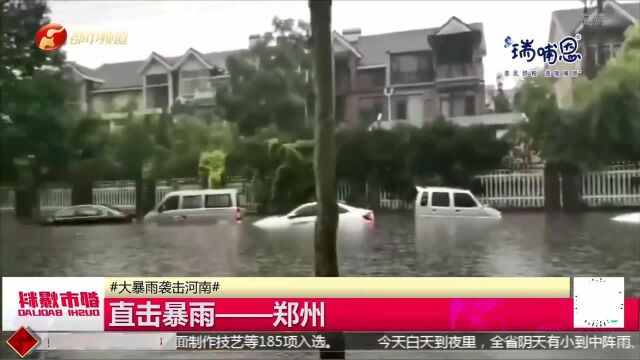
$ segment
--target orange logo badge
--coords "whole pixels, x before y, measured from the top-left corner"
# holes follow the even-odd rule
[[[42,27],[36,34],[36,44],[41,50],[48,51],[52,51],[57,49],[63,45],[66,41],[67,37],[67,32],[63,26],[59,24],[52,23]]]

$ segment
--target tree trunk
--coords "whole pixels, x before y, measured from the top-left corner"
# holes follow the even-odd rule
[[[77,205],[88,204],[93,203],[93,182],[90,180],[82,179],[78,179],[72,184],[71,203],[73,205]]]
[[[582,209],[581,192],[581,176],[579,168],[573,164],[567,163],[561,167],[562,183],[562,200],[563,210],[570,212],[578,211]]]
[[[338,218],[338,212],[336,194],[336,175],[334,89],[333,59],[331,21],[331,1],[315,1],[309,0],[311,22],[313,71],[313,82],[316,95],[315,108],[315,129],[314,170],[316,189],[316,196],[319,210],[315,230],[314,246],[315,254],[315,275],[323,277],[335,277],[339,276],[336,245]],[[344,359],[344,337],[340,334],[332,335],[328,339],[332,346],[331,351],[321,350],[320,357],[324,359]]]
[[[336,196],[335,166],[336,162],[335,147],[334,90],[332,42],[331,33],[331,1],[310,1],[309,4],[311,16],[312,42],[312,54],[314,66],[314,86],[317,97],[315,108],[315,136],[314,169],[316,188],[316,194],[319,210],[317,221],[315,237],[315,270],[316,276],[339,276],[337,260],[336,243],[336,234],[338,219]]]
[[[143,210],[144,214],[145,214],[153,209],[156,202],[156,195],[155,197],[156,189],[156,180],[152,178],[153,179],[146,179],[143,181],[144,197]]]
[[[560,189],[559,173],[557,164],[552,162],[546,162],[544,170],[544,207],[546,211],[556,211],[561,208]]]

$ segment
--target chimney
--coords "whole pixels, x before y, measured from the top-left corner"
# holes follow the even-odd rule
[[[249,36],[249,48],[252,48],[260,41],[261,37],[259,34],[253,34]]]
[[[352,28],[350,29],[346,29],[342,31],[342,34],[345,39],[350,42],[354,42],[358,40],[361,34],[361,29],[359,28]]]

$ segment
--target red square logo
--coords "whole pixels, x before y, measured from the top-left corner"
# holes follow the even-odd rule
[[[39,343],[39,339],[26,328],[22,327],[16,331],[6,342],[22,359],[34,349],[36,348]]]

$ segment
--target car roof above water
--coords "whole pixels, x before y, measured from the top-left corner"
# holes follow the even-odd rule
[[[422,187],[416,186],[417,191],[420,192],[424,192],[426,191],[431,192],[469,192],[471,191],[467,189],[448,187]]]
[[[203,189],[201,190],[183,190],[175,191],[168,193],[165,197],[178,195],[182,196],[199,195],[212,195],[229,194],[234,195],[232,194],[237,194],[238,190],[236,189]]]

